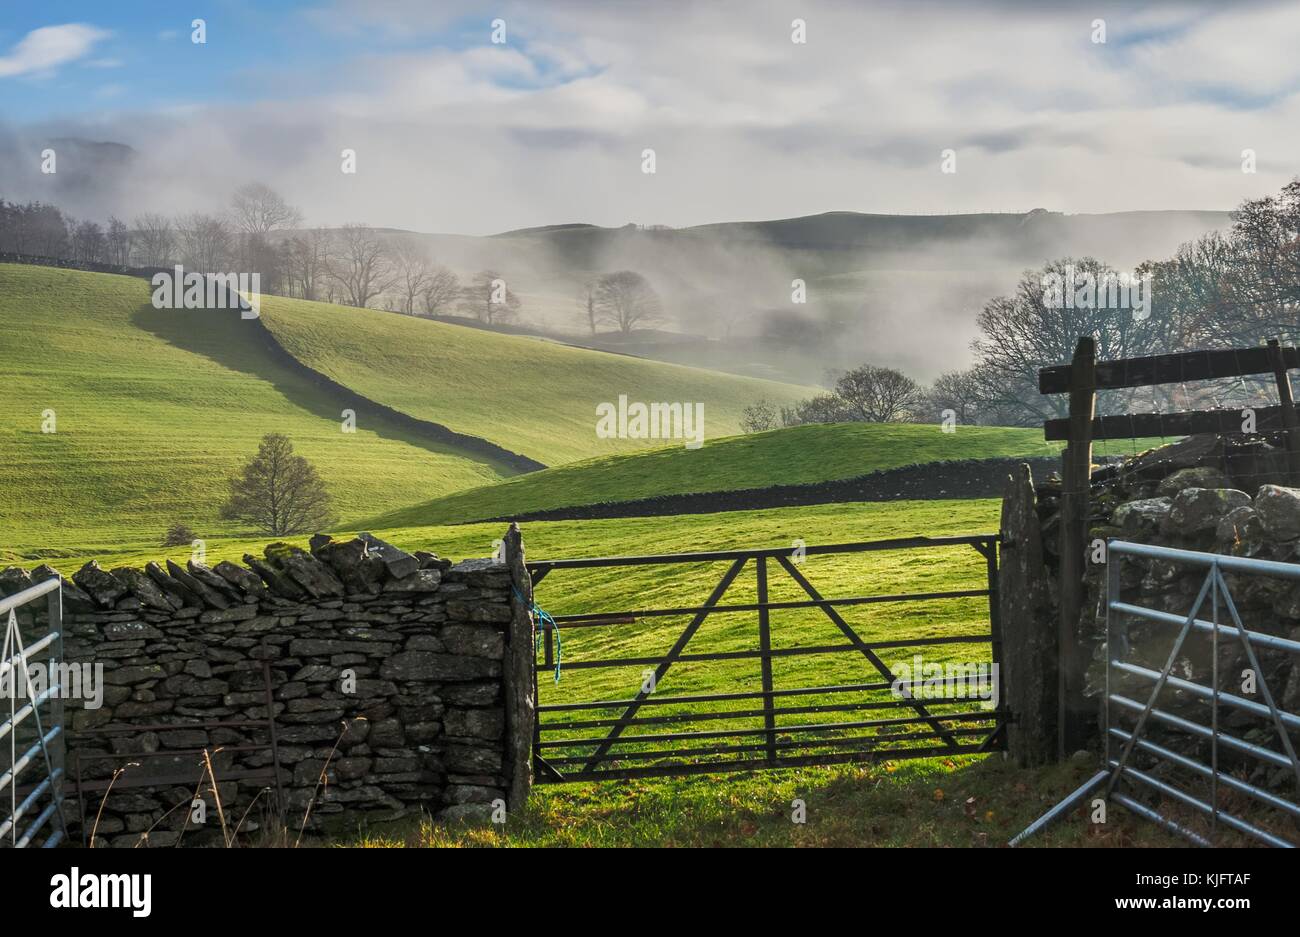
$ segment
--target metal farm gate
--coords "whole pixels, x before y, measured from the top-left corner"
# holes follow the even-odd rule
[[[1001,651],[997,612],[997,534],[956,537],[910,538],[816,546],[529,562],[539,645],[534,684],[537,706],[534,757],[536,781],[544,783],[730,771],[978,753],[1004,749],[1007,714],[998,674]],[[968,588],[827,597],[810,581],[828,571],[843,579],[865,571],[857,556],[895,565],[903,577]],[[700,605],[626,608],[694,575],[703,573],[714,586]],[[566,591],[538,588],[556,570],[582,571]],[[891,612],[856,628],[841,613],[863,614],[869,605]],[[935,604],[951,609],[948,620],[934,620]],[[573,613],[549,615],[541,607],[562,605]],[[907,654],[907,662],[892,667],[886,660]],[[590,610],[608,602],[615,610]]]
[[[62,625],[61,582],[56,576],[0,601],[0,701],[4,702],[0,717],[0,845],[21,849],[35,843],[39,835],[42,847],[55,847],[68,836],[63,809],[64,756],[62,662]],[[24,639],[20,630],[17,609],[44,599],[47,623],[44,635]],[[28,681],[34,669],[46,669],[44,686]]]

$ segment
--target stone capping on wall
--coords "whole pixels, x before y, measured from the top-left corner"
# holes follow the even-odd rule
[[[194,796],[202,750],[210,752],[226,816],[240,817],[251,803],[271,800],[266,779],[246,783],[239,776],[271,765],[270,752],[236,750],[269,741],[264,728],[201,727],[202,722],[267,720],[263,662],[269,663],[290,842],[304,822],[308,831],[356,832],[361,823],[424,814],[443,820],[489,820],[504,800],[507,812],[522,809],[530,789],[534,710],[531,593],[520,529],[513,524],[504,536],[504,557],[451,562],[432,553],[406,551],[364,532],[349,541],[314,535],[309,550],[278,542],[239,563],[157,563],[106,570],[92,560],[63,582],[65,661],[103,665],[103,706],[68,700],[69,780],[64,788],[75,813],[75,755],[85,780],[105,779],[136,755],[176,749],[177,758],[141,758],[120,777],[164,770],[170,783],[147,788],[121,784],[106,797],[97,835],[106,845],[137,846],[146,829],[148,845],[202,844],[221,839],[211,802],[207,827],[186,826],[188,811],[173,808]],[[30,572],[14,567],[0,570],[0,593],[8,595],[60,574],[45,564]],[[44,605],[23,608],[24,634],[39,633]],[[255,833],[267,818],[254,810],[241,832]],[[141,727],[138,732],[99,733],[108,727]],[[103,794],[88,797],[92,818]],[[155,732],[161,724],[184,727]]]

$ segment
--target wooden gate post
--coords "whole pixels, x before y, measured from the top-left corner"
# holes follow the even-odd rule
[[[1288,466],[1289,479],[1291,486],[1300,485],[1300,418],[1298,418],[1284,356],[1278,338],[1268,340],[1268,352],[1277,386]]]
[[[533,752],[537,723],[533,606],[533,582],[526,564],[524,545],[518,523],[511,523],[503,539],[503,556],[512,587],[511,605],[512,619],[505,633],[506,640],[503,667],[506,720],[506,769],[509,774],[507,806],[510,811],[522,810],[531,790],[534,769]]]
[[[1060,523],[1060,591],[1058,695],[1058,757],[1062,760],[1081,744],[1083,705],[1081,689],[1082,666],[1080,661],[1078,628],[1083,604],[1085,561],[1085,539],[1088,521],[1092,448],[1092,423],[1095,414],[1096,392],[1096,354],[1094,338],[1082,335],[1077,342],[1070,370],[1069,408],[1069,440],[1062,456],[1062,489]]]

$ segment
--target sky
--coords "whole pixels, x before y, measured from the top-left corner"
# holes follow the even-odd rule
[[[423,0],[132,2],[0,2],[0,196],[41,198],[40,152],[51,140],[69,136],[128,144],[137,152],[130,179],[76,193],[79,213],[215,210],[235,186],[255,178],[279,188],[315,224],[363,223],[422,231],[479,234],[557,223],[689,225],[805,215],[834,210],[912,214],[1047,209],[1071,212],[1234,208],[1242,199],[1278,191],[1300,166],[1300,4],[1103,3],[776,2],[431,2]],[[343,149],[356,152],[356,173],[341,171]],[[193,42],[194,18],[203,18],[206,42]],[[1254,172],[1242,172],[1244,150],[1254,151]],[[654,150],[654,173],[646,173],[645,151]]]

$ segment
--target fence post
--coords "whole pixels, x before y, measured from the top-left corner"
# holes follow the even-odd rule
[[[508,735],[506,753],[510,775],[507,805],[512,812],[524,806],[530,792],[533,778],[533,747],[535,727],[537,722],[534,642],[532,612],[532,581],[525,563],[525,553],[520,528],[513,522],[504,537],[504,557],[512,585],[512,620],[507,630],[504,665],[506,718]]]
[[[1062,760],[1082,742],[1082,702],[1079,684],[1082,673],[1078,653],[1078,628],[1083,602],[1085,562],[1085,539],[1089,512],[1090,479],[1092,456],[1092,422],[1095,414],[1096,392],[1096,356],[1094,339],[1090,336],[1080,336],[1071,363],[1069,397],[1069,441],[1063,453],[1060,525],[1060,592],[1058,702],[1058,757]]]
[[[1300,485],[1300,419],[1297,415],[1292,391],[1284,356],[1278,338],[1267,340],[1269,355],[1277,386],[1288,466],[1289,480],[1292,485]]]

